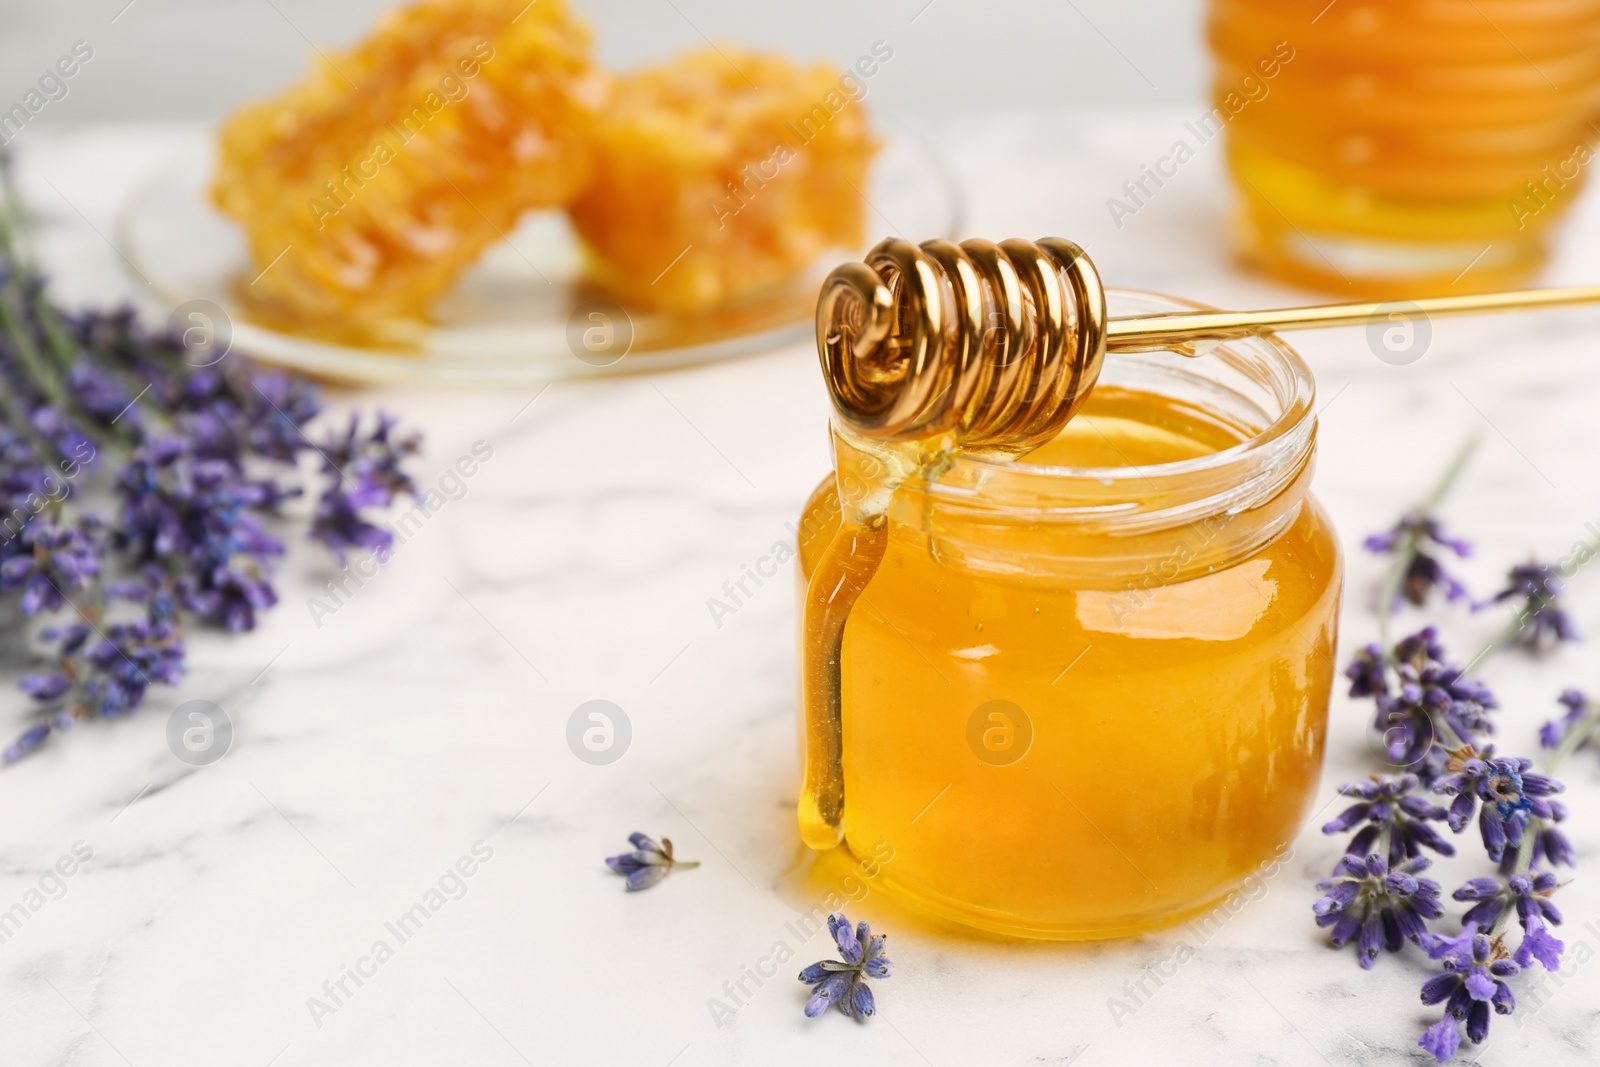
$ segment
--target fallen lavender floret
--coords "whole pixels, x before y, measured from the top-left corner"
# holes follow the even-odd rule
[[[828,918],[829,931],[840,951],[843,960],[825,960],[812,964],[800,972],[798,980],[814,988],[803,1010],[807,1017],[815,1018],[825,1012],[830,1004],[846,1015],[862,1021],[876,1013],[875,999],[867,978],[886,979],[892,975],[892,965],[886,955],[885,935],[872,935],[868,922],[862,921],[853,929],[843,913],[833,913]]]
[[[674,857],[671,839],[663,838],[659,844],[647,835],[635,832],[628,837],[634,851],[609,857],[605,861],[608,867],[615,872],[626,876],[626,887],[629,892],[647,889],[657,884],[675,867],[690,868],[699,866],[699,862],[679,860]]]

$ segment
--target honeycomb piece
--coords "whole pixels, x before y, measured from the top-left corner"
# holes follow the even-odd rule
[[[824,65],[798,67],[781,58],[724,47],[697,51],[620,79],[594,133],[595,169],[591,182],[567,210],[594,256],[597,280],[631,302],[676,312],[728,304],[782,284],[831,246],[855,247],[861,240],[864,180],[875,148],[862,107],[845,87],[862,83]]]
[[[271,100],[244,108],[222,127],[213,197],[245,229],[254,264],[248,296],[296,320],[350,325],[417,316],[528,208],[560,205],[579,189],[591,171],[586,130],[605,91],[604,77],[591,62],[589,33],[558,0],[425,0],[389,14],[367,41],[318,62],[307,80]]]

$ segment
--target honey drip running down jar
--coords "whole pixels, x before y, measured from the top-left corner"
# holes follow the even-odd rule
[[[1105,361],[1097,387],[1055,437],[1017,457],[952,450],[921,452],[909,465],[900,443],[872,439],[834,421],[836,472],[810,496],[801,525],[802,647],[814,659],[820,602],[857,583],[835,663],[802,662],[809,680],[834,678],[838,707],[836,735],[809,722],[801,833],[815,849],[842,842],[862,857],[887,843],[895,859],[882,865],[878,883],[934,914],[989,931],[1045,939],[1118,937],[1180,920],[1211,907],[1281,853],[1298,832],[1318,782],[1333,669],[1342,561],[1328,518],[1308,492],[1315,451],[1312,375],[1297,354],[1274,336],[1225,341],[1200,360],[1165,351],[1120,354]],[[1110,291],[1111,310],[1124,315],[1192,309],[1161,296]],[[820,798],[816,765],[836,757],[843,799]]]
[[[1213,0],[1208,33],[1216,63],[1211,124],[1225,128],[1228,163],[1241,204],[1239,240],[1244,257],[1289,280],[1349,295],[1395,298],[1496,289],[1521,283],[1545,262],[1554,225],[1573,205],[1600,142],[1600,0],[1340,0]]]

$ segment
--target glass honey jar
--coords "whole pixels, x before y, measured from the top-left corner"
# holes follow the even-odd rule
[[[877,883],[938,916],[1023,938],[1087,939],[1123,936],[1180,920],[1220,901],[1296,836],[1318,782],[1332,679],[1342,564],[1334,532],[1309,490],[1315,451],[1312,376],[1300,357],[1276,336],[1222,342],[1203,360],[1166,352],[1122,353],[1106,364],[1084,407],[1056,438],[1014,460],[952,452],[899,476],[887,448],[834,425],[837,474],[818,485],[802,515],[798,558],[801,586],[866,580],[846,620],[836,668],[837,736],[811,722],[801,734],[807,760],[839,759],[843,794],[834,805],[845,846],[862,856],[893,849]],[[1109,304],[1119,314],[1161,313],[1194,307],[1151,294],[1111,291]],[[835,841],[808,817],[820,798],[801,796],[802,835],[815,848]],[[871,554],[876,568],[856,566],[855,554]]]
[[[1344,294],[1394,298],[1486,290],[1522,283],[1546,262],[1555,225],[1576,201],[1600,142],[1600,0],[1382,0],[1212,0],[1207,33],[1215,60],[1212,109],[1204,125],[1225,127],[1228,165],[1239,197],[1238,238],[1244,256],[1282,278]]]

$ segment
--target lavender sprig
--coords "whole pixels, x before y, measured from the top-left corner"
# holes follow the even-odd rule
[[[12,183],[9,157],[0,152],[0,596],[12,597],[23,617],[63,616],[67,621],[40,629],[47,661],[19,684],[32,706],[29,723],[0,756],[6,763],[22,758],[80,720],[129,714],[141,705],[151,685],[176,685],[185,671],[184,627],[194,624],[249,631],[278,600],[272,577],[285,545],[271,532],[284,519],[279,506],[303,492],[295,477],[320,405],[315,387],[304,378],[255,366],[239,356],[140,326],[131,310],[66,312],[50,300],[45,280],[24,247],[21,207]],[[340,554],[351,546],[386,546],[386,535],[367,515],[413,487],[399,465],[417,450],[417,438],[394,433],[393,422],[380,414],[376,429],[360,434],[357,423],[321,451],[344,461],[321,492],[310,534]]]
[[[1474,878],[1455,891],[1452,898],[1458,901],[1473,901],[1475,905],[1463,915],[1463,922],[1484,929],[1497,928],[1510,908],[1514,910],[1524,931],[1548,923],[1559,926],[1563,915],[1549,898],[1559,886],[1555,874],[1531,869],[1526,873],[1513,875],[1508,878]]]
[[[1416,606],[1422,606],[1434,590],[1441,590],[1450,602],[1467,596],[1466,587],[1440,564],[1440,549],[1462,558],[1471,554],[1472,546],[1465,540],[1448,536],[1434,512],[1454,485],[1482,439],[1475,435],[1463,444],[1426,498],[1409,512],[1390,530],[1369,536],[1363,544],[1368,551],[1393,556],[1392,564],[1380,589],[1378,609],[1380,638],[1387,644],[1389,619],[1402,599]]]
[[[368,548],[385,557],[392,548],[393,535],[365,518],[365,509],[386,507],[400,495],[418,496],[414,483],[401,467],[404,461],[421,447],[419,435],[395,435],[395,421],[379,411],[375,428],[362,433],[358,416],[353,415],[343,436],[330,437],[319,449],[328,483],[318,504],[312,526],[312,535],[326,543],[343,562],[347,549]]]
[[[1517,1005],[1510,981],[1535,963],[1555,971],[1566,947],[1551,931],[1563,918],[1550,896],[1561,886],[1549,867],[1575,863],[1574,849],[1560,826],[1569,812],[1556,798],[1562,784],[1550,776],[1564,757],[1589,743],[1600,729],[1600,709],[1575,690],[1561,695],[1568,714],[1542,728],[1541,743],[1553,752],[1542,774],[1528,758],[1498,755],[1488,742],[1498,702],[1490,689],[1450,661],[1432,626],[1388,646],[1388,617],[1402,598],[1420,606],[1434,589],[1459,600],[1463,587],[1437,564],[1437,548],[1466,556],[1467,543],[1445,536],[1432,514],[1473,448],[1470,441],[1453,462],[1431,497],[1388,533],[1369,539],[1367,547],[1395,555],[1379,606],[1380,641],[1358,650],[1345,669],[1351,697],[1371,699],[1389,771],[1339,790],[1358,801],[1324,827],[1326,833],[1356,832],[1313,908],[1319,926],[1328,927],[1335,947],[1356,940],[1360,965],[1369,968],[1382,950],[1399,951],[1409,942],[1419,945],[1442,967],[1420,990],[1424,1005],[1444,1004],[1445,1016],[1425,1030],[1417,1044],[1443,1062],[1457,1053],[1462,1038],[1477,1044],[1487,1039],[1492,1014],[1511,1014]],[[1511,570],[1508,587],[1487,603],[1522,600],[1512,624],[1483,654],[1512,642],[1539,651],[1577,635],[1560,602],[1561,574],[1535,562]],[[1461,933],[1452,937],[1426,927],[1443,916],[1436,883],[1416,876],[1429,861],[1419,854],[1425,848],[1448,855],[1455,850],[1431,826],[1441,818],[1458,834],[1476,821],[1485,854],[1500,876],[1472,878],[1454,892],[1453,899],[1467,905]],[[1452,798],[1447,811],[1416,794],[1423,787]],[[1507,944],[1514,916],[1521,935],[1514,948]]]
[[[1508,1015],[1516,1009],[1515,996],[1506,981],[1537,962],[1550,971],[1558,970],[1565,945],[1550,933],[1546,921],[1560,923],[1560,914],[1546,898],[1556,887],[1553,877],[1545,874],[1515,875],[1503,889],[1493,879],[1474,879],[1455,893],[1455,899],[1479,901],[1465,916],[1463,933],[1453,938],[1430,933],[1422,943],[1431,958],[1442,962],[1444,972],[1427,980],[1421,988],[1421,1000],[1426,1006],[1445,1002],[1445,1016],[1426,1030],[1416,1043],[1442,1063],[1452,1057],[1460,1046],[1460,1023],[1464,1023],[1467,1040],[1480,1045],[1488,1036],[1491,1012]],[[1514,954],[1506,948],[1504,931],[1509,914],[1517,913],[1524,933]]]

